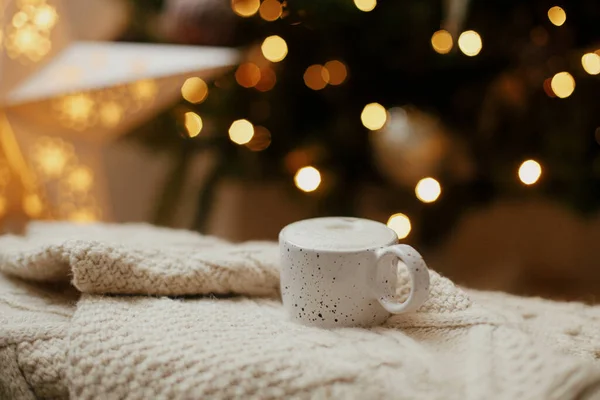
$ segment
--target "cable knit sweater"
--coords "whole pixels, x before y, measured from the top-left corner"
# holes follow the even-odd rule
[[[261,242],[235,245],[198,234],[139,225],[100,225],[80,226],[57,223],[35,223],[25,237],[5,236],[0,238],[0,348],[0,399],[196,399],[200,398],[231,399],[331,398],[354,399],[600,399],[600,307],[510,296],[505,294],[463,290],[431,271],[431,298],[414,314],[392,316],[383,326],[370,329],[349,328],[326,330],[298,325],[287,319],[278,297],[278,252],[276,243]],[[408,290],[406,275],[400,274],[399,296],[405,296]]]

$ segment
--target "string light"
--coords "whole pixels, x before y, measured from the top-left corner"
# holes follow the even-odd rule
[[[315,168],[311,166],[307,166],[299,169],[296,173],[294,179],[295,185],[301,190],[305,192],[311,192],[316,190],[319,186],[321,182],[321,175],[319,171]]]
[[[583,55],[581,60],[583,68],[588,74],[592,75],[596,75],[600,73],[600,56],[595,53],[588,53]]]
[[[282,4],[277,0],[264,0],[259,9],[259,13],[262,19],[269,21],[274,21],[278,19],[282,14]]]
[[[540,164],[536,161],[531,159],[523,162],[519,168],[518,173],[519,178],[521,182],[527,185],[531,185],[536,183],[539,179],[542,173],[542,169]]]
[[[552,90],[557,97],[562,98],[566,98],[570,96],[573,92],[575,88],[575,81],[571,74],[567,72],[559,72],[553,76],[550,84]]]
[[[332,85],[339,85],[343,83],[347,77],[347,68],[343,62],[336,60],[332,60],[325,63],[324,68],[327,72],[328,78],[328,83]]]
[[[374,0],[354,0],[354,3],[359,10],[365,12],[369,12],[373,10],[376,6],[378,1]]]
[[[242,63],[237,69],[235,75],[236,80],[241,87],[249,88],[253,87],[257,85],[261,78],[261,73],[260,69],[256,64],[252,63]]]
[[[441,194],[441,187],[438,181],[433,178],[429,177],[420,180],[417,184],[415,188],[415,192],[418,199],[424,203],[428,203],[435,202]]]
[[[261,49],[264,57],[268,60],[272,62],[279,62],[283,60],[286,56],[288,52],[287,44],[284,39],[277,35],[273,35],[266,38],[261,45]]]
[[[327,84],[330,78],[329,71],[322,66],[317,64],[308,67],[305,72],[303,78],[305,83],[310,89],[315,90],[320,90],[324,88]]]
[[[238,15],[242,17],[250,17],[257,13],[259,9],[260,5],[260,0],[232,0],[231,5],[233,11]]]
[[[464,32],[459,36],[458,43],[459,49],[466,55],[472,57],[478,55],[482,48],[482,40],[479,34],[476,31],[470,30]]]
[[[206,98],[208,94],[208,89],[207,85],[204,80],[198,77],[192,77],[187,79],[184,83],[181,88],[181,93],[183,98],[187,101],[194,104],[198,104],[203,102]]]
[[[192,138],[198,136],[201,131],[203,127],[202,119],[199,115],[191,111],[184,114],[184,124],[188,134]]]
[[[401,213],[396,213],[389,217],[387,222],[387,226],[396,232],[398,239],[402,239],[406,238],[409,234],[412,228],[410,220],[405,214]]]
[[[558,6],[554,6],[548,10],[548,17],[551,23],[557,26],[561,26],[565,23],[566,19],[566,13],[562,8]]]
[[[381,104],[377,103],[370,103],[365,106],[361,114],[361,120],[364,126],[370,130],[378,130],[382,128],[385,124],[387,119],[387,113],[385,109]]]
[[[433,48],[437,53],[442,54],[446,54],[450,52],[453,46],[453,40],[451,35],[448,31],[444,30],[439,30],[432,35],[431,42]]]
[[[232,141],[237,144],[242,145],[246,144],[251,141],[254,135],[254,127],[251,122],[245,119],[241,119],[233,122],[229,129],[229,136]]]

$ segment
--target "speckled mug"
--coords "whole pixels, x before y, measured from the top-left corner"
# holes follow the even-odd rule
[[[419,253],[408,245],[398,244],[395,232],[383,224],[365,219],[337,217],[304,220],[288,225],[280,232],[279,241],[281,256],[281,291],[284,306],[292,319],[303,324],[328,328],[350,326],[373,326],[383,323],[390,315],[414,311],[427,300],[429,293],[429,273],[427,267]],[[406,267],[411,281],[411,291],[407,300],[401,303],[394,300],[397,281],[397,265],[400,260]]]

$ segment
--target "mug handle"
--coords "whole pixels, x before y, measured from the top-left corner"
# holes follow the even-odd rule
[[[398,244],[376,250],[375,254],[377,258],[376,265],[376,271],[386,262],[393,262],[397,259],[405,264],[408,271],[411,283],[411,290],[409,296],[405,301],[401,303],[391,300],[389,296],[378,294],[377,299],[386,310],[391,313],[396,314],[415,311],[428,299],[430,283],[429,272],[427,267],[421,255],[412,247],[404,244]]]

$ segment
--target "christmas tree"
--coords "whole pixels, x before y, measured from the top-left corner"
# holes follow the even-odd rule
[[[219,156],[202,193],[196,227],[202,231],[216,183],[231,176],[248,181],[283,180],[303,200],[317,202],[319,215],[357,215],[357,199],[367,185],[383,188],[389,209],[399,214],[389,221],[402,238],[410,233],[410,219],[419,220],[419,228],[410,236],[429,243],[442,236],[463,211],[494,199],[546,196],[586,213],[597,208],[600,191],[600,104],[597,100],[600,89],[600,33],[597,22],[600,18],[600,3],[593,0],[560,3],[509,1],[470,2],[466,0],[424,1],[331,0],[324,2],[263,0],[206,1],[172,0],[164,3],[135,2],[139,16],[126,39],[146,40],[156,34],[150,23],[160,11],[175,41],[205,44],[230,44],[244,49],[244,58],[235,69],[213,83],[190,79],[182,89],[183,103],[133,132],[135,137],[150,145],[175,150],[178,161],[165,188],[165,194],[158,209],[157,222],[168,223],[168,211],[175,203],[193,153],[210,149]],[[176,128],[182,135],[165,135],[164,131]]]

